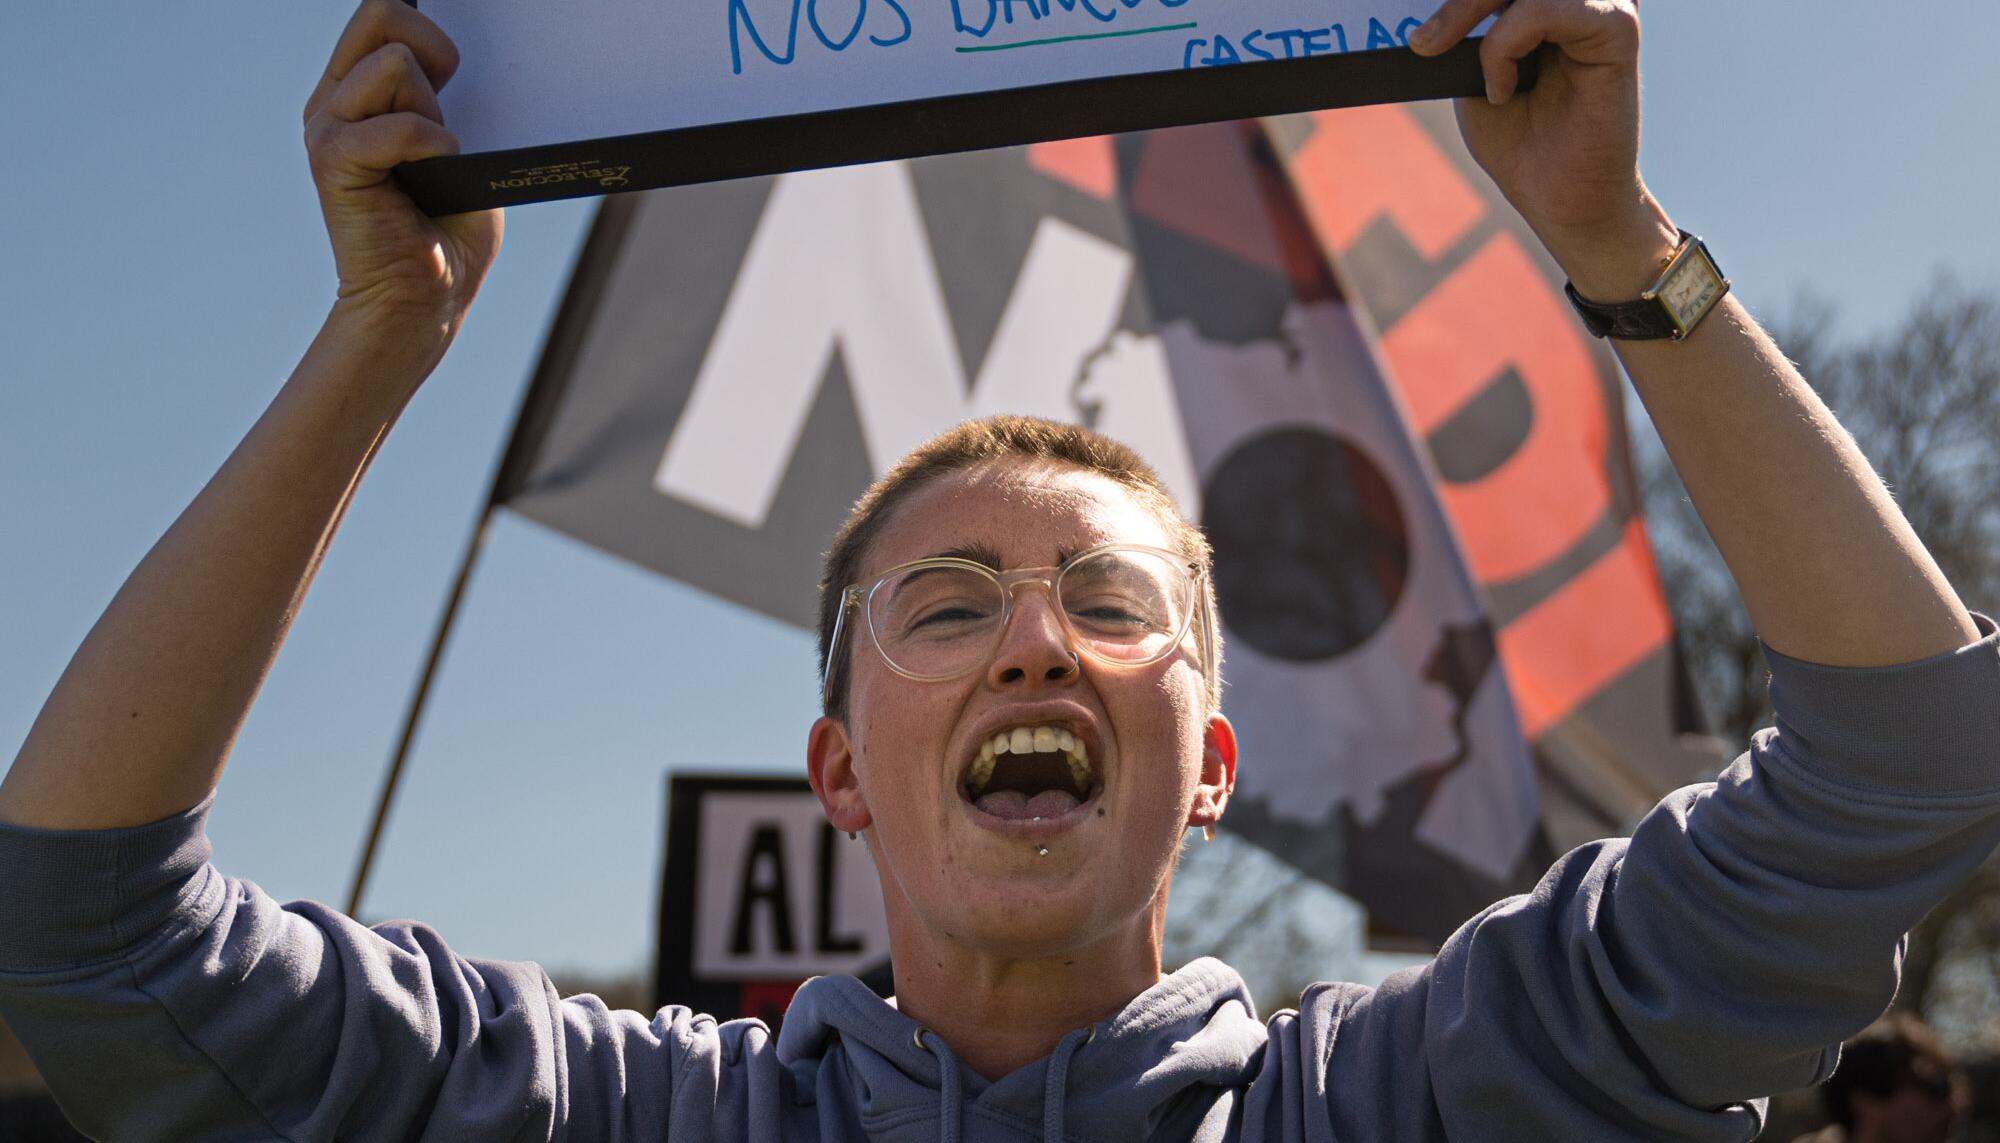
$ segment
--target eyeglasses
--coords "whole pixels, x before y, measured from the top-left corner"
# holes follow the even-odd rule
[[[1136,667],[1160,661],[1181,646],[1199,609],[1209,630],[1203,568],[1178,553],[1144,546],[1112,544],[1085,551],[1060,565],[998,572],[978,562],[954,557],[929,558],[893,567],[869,584],[853,584],[844,588],[822,679],[823,699],[840,658],[850,610],[861,612],[854,624],[864,627],[886,664],[899,674],[917,681],[947,681],[970,673],[989,663],[1000,645],[1019,587],[1035,583],[1049,589],[1064,633],[1073,647],[1105,664]],[[1204,647],[1204,672],[1213,657]]]

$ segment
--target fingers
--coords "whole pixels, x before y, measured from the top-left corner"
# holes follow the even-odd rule
[[[1519,12],[1511,8],[1489,30],[1480,46],[1481,64],[1488,101],[1496,105],[1504,103],[1518,90],[1520,73],[1519,62],[1538,48],[1544,41],[1541,30],[1529,16],[1525,5],[1520,5]]]
[[[1428,21],[1409,35],[1409,46],[1420,55],[1437,55],[1456,45],[1484,20],[1506,4],[1508,0],[1445,0]]]
[[[442,89],[458,66],[459,56],[454,43],[427,17],[403,0],[362,0],[337,42],[325,71],[305,105],[304,118],[310,122],[326,99],[358,65],[386,45],[397,44],[408,49],[434,91]]]
[[[306,126],[306,142],[315,170],[344,170],[350,184],[370,171],[379,176],[400,162],[457,151],[456,138],[444,127],[436,94],[413,51],[402,43],[387,43],[357,63],[321,101]]]
[[[1636,8],[1629,0],[1521,0],[1506,7],[1485,35],[1480,50],[1488,100],[1497,105],[1514,96],[1519,84],[1519,63],[1546,43],[1558,45],[1566,57],[1582,64],[1612,64],[1637,63],[1639,26]]]
[[[1512,96],[1519,86],[1519,63],[1546,42],[1560,45],[1565,54],[1583,63],[1615,63],[1637,58],[1638,20],[1636,0],[1445,0],[1430,19],[1409,37],[1410,47],[1420,55],[1437,55],[1462,42],[1484,19],[1500,13],[1481,43],[1482,63],[1489,101],[1500,104]]]
[[[436,94],[413,51],[403,43],[387,43],[357,63],[319,103],[304,132],[312,168],[332,185],[363,186],[379,182],[397,163],[458,151],[457,139],[444,127]]]
[[[318,110],[326,116],[349,122],[357,122],[371,116],[402,111],[414,112],[441,123],[443,119],[436,92],[412,50],[402,43],[390,43],[380,47],[358,63],[321,103]]]
[[[457,138],[433,119],[406,111],[373,116],[356,123],[322,118],[319,122],[333,124],[309,144],[313,169],[325,186],[351,189],[379,184],[389,177],[389,172],[400,163],[459,153]]]

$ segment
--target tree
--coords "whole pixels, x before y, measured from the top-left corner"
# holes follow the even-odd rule
[[[1823,301],[1807,297],[1770,325],[1776,339],[1866,453],[1960,596],[1974,606],[2000,607],[2000,452],[2000,295],[1970,290],[1940,274],[1899,324],[1854,345],[1837,344],[1831,335],[1837,313]],[[1635,435],[1648,523],[1685,654],[1720,736],[1740,743],[1771,720],[1764,671],[1753,631],[1733,582],[1649,425]]]
[[[1836,414],[1879,473],[1962,600],[1980,611],[2000,610],[2000,293],[1974,290],[1941,273],[1898,323],[1852,343],[1835,340],[1835,309],[1820,300],[1804,298],[1771,326],[1776,340]],[[1746,743],[1754,730],[1771,724],[1766,672],[1748,616],[1720,557],[1649,425],[1635,434],[1648,523],[1684,654],[1717,732],[1732,743]],[[1991,862],[1927,918],[1913,935],[1897,1004],[1917,1011],[1962,1054],[2000,1054],[2000,864]]]

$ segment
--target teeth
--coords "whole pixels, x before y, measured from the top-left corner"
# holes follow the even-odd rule
[[[1088,791],[1092,782],[1091,770],[1087,764],[1074,754],[1069,754],[1066,758],[1069,769],[1078,789]]]
[[[996,766],[996,756],[991,744],[983,745],[979,758],[973,765],[968,775],[968,782],[974,790],[982,790],[991,777]]]
[[[1094,774],[1088,758],[1087,748],[1082,740],[1069,735],[1070,745],[1065,747],[1069,768],[1079,788],[1088,790],[1093,783]]]
[[[1093,783],[1094,775],[1085,743],[1069,730],[1052,727],[1020,727],[997,733],[992,739],[982,744],[979,755],[967,773],[967,783],[975,797],[990,780],[995,769],[997,756],[1007,754],[1058,753],[1062,755],[1078,788],[1088,790]]]

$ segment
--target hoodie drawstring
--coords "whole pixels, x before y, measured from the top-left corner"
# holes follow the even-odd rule
[[[1076,1053],[1094,1040],[1096,1026],[1092,1025],[1065,1035],[1053,1051],[1047,1067],[1044,1096],[1043,1136],[1045,1143],[1063,1143],[1066,1131],[1066,1090],[1069,1070]],[[920,1027],[913,1032],[913,1042],[918,1049],[932,1053],[938,1059],[940,1074],[938,1137],[942,1143],[960,1143],[963,1109],[962,1084],[957,1062],[946,1043],[939,1037],[933,1045],[926,1037],[930,1030]]]
[[[961,1082],[958,1065],[947,1044],[939,1037],[935,1046],[926,1041],[927,1029],[919,1027],[913,1034],[914,1043],[919,1049],[931,1052],[937,1057],[941,1072],[940,1084],[938,1137],[942,1143],[959,1143],[963,1109]]]
[[[1068,1034],[1059,1041],[1050,1058],[1045,1079],[1043,1133],[1044,1143],[1063,1143],[1066,1130],[1066,1089],[1069,1069],[1076,1052],[1095,1038],[1095,1025]]]

